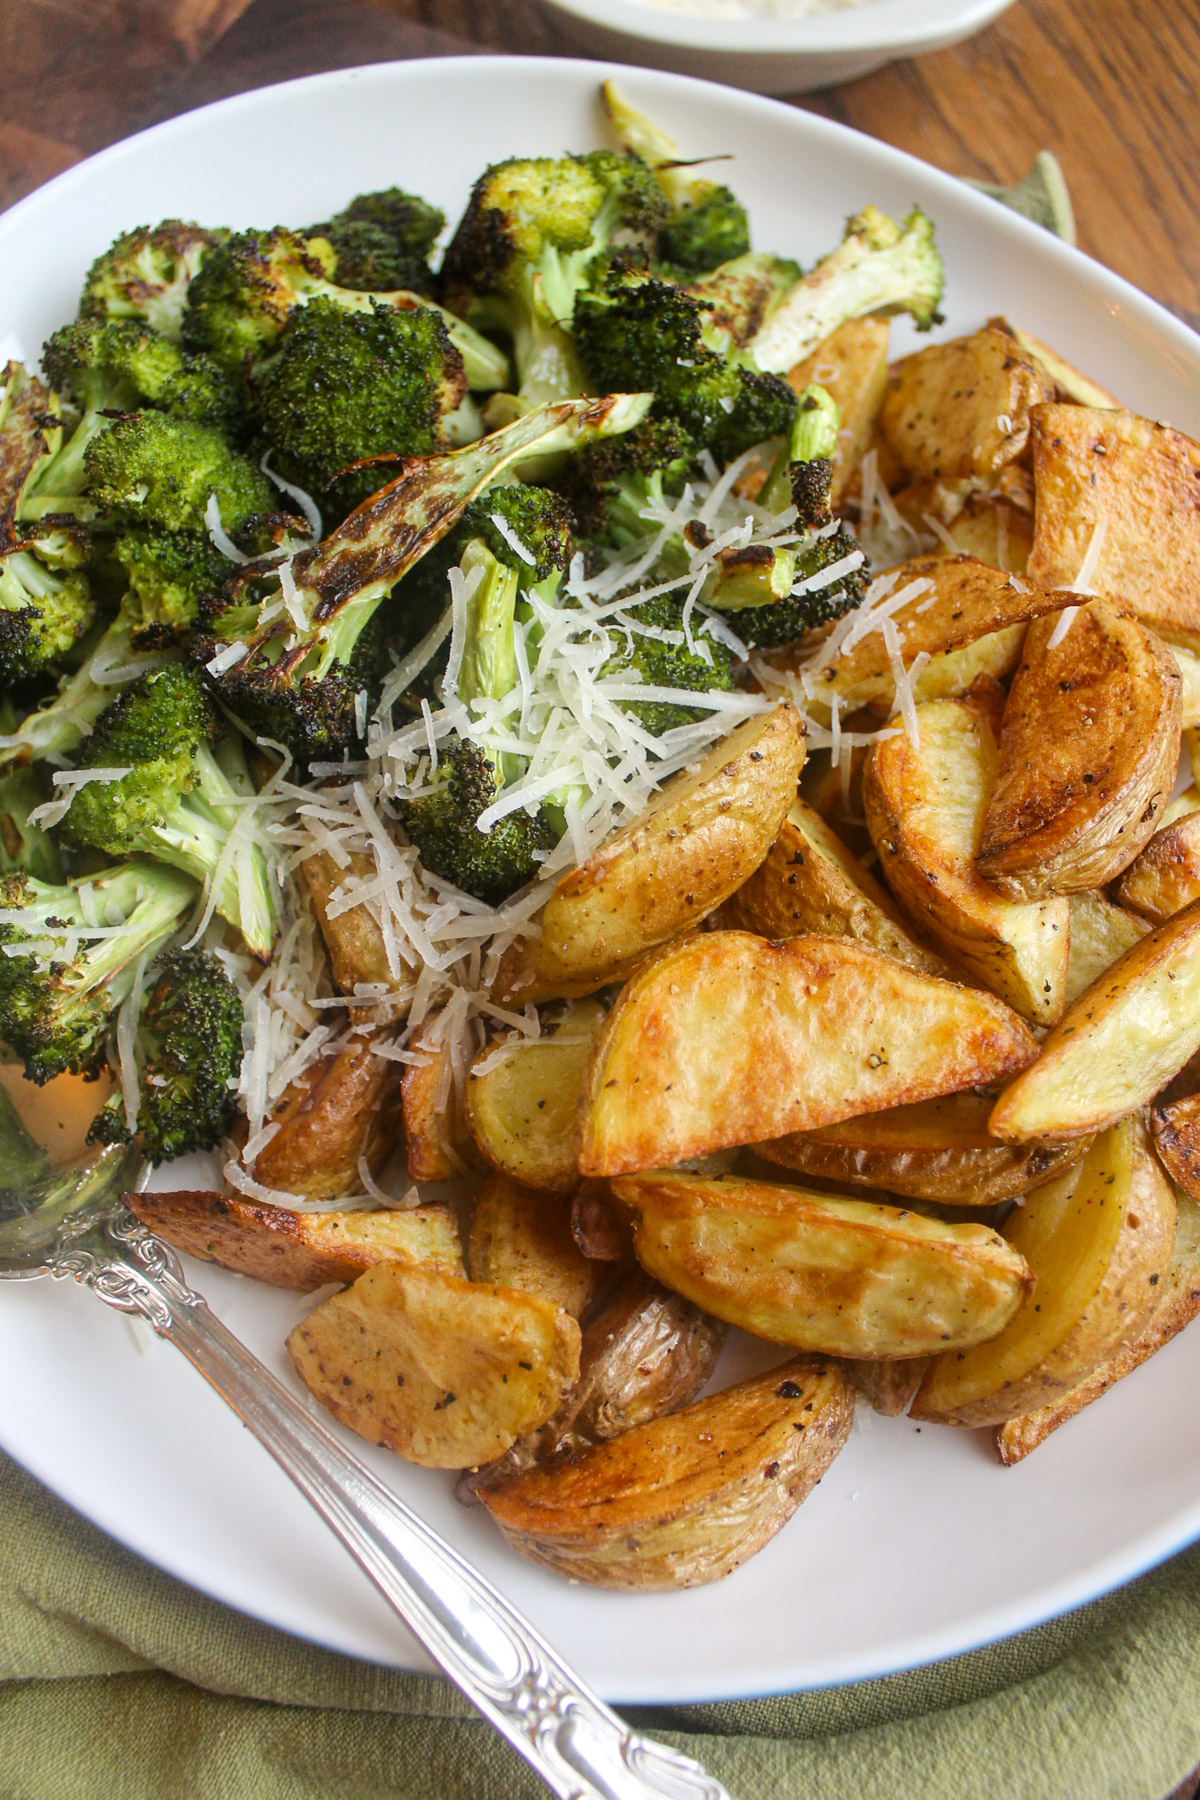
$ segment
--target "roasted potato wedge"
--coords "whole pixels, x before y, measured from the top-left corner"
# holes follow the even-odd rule
[[[650,1274],[715,1316],[773,1343],[848,1358],[903,1358],[976,1344],[1002,1331],[1033,1285],[1023,1258],[992,1228],[977,1224],[950,1224],[907,1209],[749,1180],[661,1172],[614,1181],[615,1196],[636,1214],[635,1254]]]
[[[788,379],[798,394],[812,381],[826,388],[840,408],[841,420],[833,473],[832,502],[839,506],[857,475],[864,455],[870,447],[888,381],[889,322],[885,319],[866,317],[847,321],[802,362],[790,371]]]
[[[411,1045],[413,1051],[424,1055],[423,1062],[404,1064],[401,1085],[401,1107],[409,1177],[414,1182],[446,1181],[464,1172],[465,1166],[455,1090],[452,1041],[448,1035],[437,1041],[424,1031]]]
[[[1057,1141],[1099,1130],[1148,1103],[1200,1048],[1200,905],[1199,901],[1156,928],[1124,954],[1093,986],[1086,990],[1047,1037],[1038,1060],[1008,1086],[992,1112],[989,1127],[993,1135],[1010,1142]]]
[[[949,542],[945,547],[948,554],[967,554],[992,567],[1020,575],[1026,571],[1033,540],[1033,517],[1005,499],[981,494],[970,498],[956,517],[945,529]]]
[[[914,558],[893,570],[892,596],[922,582],[893,613],[903,667],[909,671],[920,656],[929,658],[912,682],[914,696],[920,700],[966,691],[982,673],[998,680],[1013,670],[1020,656],[1024,627],[1031,619],[1062,609],[1062,597],[966,556]],[[799,644],[768,654],[767,663],[804,679],[812,718],[827,724],[831,701],[836,700],[842,715],[872,703],[889,712],[895,703],[895,677],[883,631],[874,630],[852,639],[825,667],[814,666],[820,640],[811,635]]]
[[[667,1168],[722,1147],[751,1144],[997,1079],[1004,1070],[1024,1067],[1036,1056],[1036,1041],[1017,1016],[994,997],[925,975],[846,939],[806,936],[775,944],[740,932],[713,932],[670,951],[624,989],[605,1026],[590,1067],[581,1116],[580,1168],[585,1175],[613,1175]]]
[[[602,1264],[584,1258],[572,1235],[570,1209],[562,1198],[520,1186],[506,1176],[497,1174],[486,1179],[477,1201],[468,1244],[467,1259],[470,1280],[536,1295],[580,1320],[597,1294],[606,1273]]]
[[[1200,1201],[1200,1094],[1191,1094],[1154,1106],[1150,1114],[1150,1126],[1157,1153],[1169,1175],[1181,1190],[1194,1201]]]
[[[465,1468],[500,1456],[518,1437],[546,1422],[579,1374],[580,1331],[574,1319],[545,1300],[509,1289],[473,1284],[434,1270],[381,1262],[317,1309],[291,1332],[286,1344],[298,1373],[314,1395],[347,1427],[407,1460],[428,1467]]]
[[[1024,354],[1039,363],[1055,385],[1057,398],[1085,406],[1104,409],[1119,409],[1119,403],[1108,390],[1077,369],[1048,345],[1000,316],[988,320],[988,327],[1003,331],[1014,340]]]
[[[466,1092],[466,1119],[474,1141],[488,1162],[527,1186],[567,1195],[579,1184],[575,1126],[587,1067],[607,1012],[594,1000],[572,1001],[555,1029],[532,1041],[498,1049],[486,1046],[472,1069]]]
[[[919,747],[905,732],[874,746],[864,780],[864,805],[885,880],[905,908],[956,965],[1035,1023],[1050,1024],[1063,1013],[1069,949],[1069,906],[1065,897],[1027,903],[1004,899],[976,872],[975,859],[997,768],[998,753],[991,696],[975,695],[926,703],[918,708]]]
[[[734,893],[761,863],[796,796],[804,749],[801,721],[793,708],[786,704],[742,724],[708,753],[695,771],[676,774],[635,821],[610,838],[588,862],[561,878],[546,907],[531,981],[533,994],[592,992],[626,972],[650,951],[690,930]],[[519,998],[529,998],[525,988],[513,990]]]
[[[726,1576],[768,1542],[817,1483],[846,1441],[854,1417],[851,1383],[838,1365],[802,1358],[546,1467],[479,1487],[480,1496],[510,1544],[537,1562],[592,1585],[642,1592],[690,1587]]]
[[[1055,1148],[1001,1144],[986,1129],[995,1096],[972,1090],[864,1116],[755,1146],[758,1155],[774,1163],[835,1184],[851,1183],[914,1199],[961,1207],[995,1205],[1021,1195],[1082,1159],[1087,1140]]]
[[[1167,808],[1163,823],[1133,863],[1124,872],[1115,892],[1118,900],[1154,923],[1163,921],[1200,898],[1200,791],[1193,789]]]
[[[1170,1265],[1175,1229],[1175,1197],[1149,1146],[1143,1127],[1127,1118],[1099,1135],[1078,1169],[1036,1191],[1009,1216],[1004,1232],[1034,1274],[1036,1303],[1025,1306],[999,1336],[966,1352],[935,1357],[910,1410],[912,1417],[965,1426],[996,1425],[1054,1401],[1082,1382],[1097,1366],[1143,1333],[1156,1304],[1157,1290]]]
[[[857,1392],[876,1413],[894,1417],[904,1415],[919,1387],[928,1367],[929,1358],[913,1358],[900,1361],[852,1361],[845,1365]]]
[[[1066,1005],[1072,1008],[1081,995],[1123,955],[1144,937],[1150,928],[1138,915],[1114,904],[1098,892],[1081,892],[1070,895],[1070,949],[1066,987]]]
[[[1056,386],[1040,363],[1024,353],[1010,336],[989,326],[971,335],[928,347],[904,358],[891,369],[880,415],[880,435],[891,461],[911,478],[988,476],[1021,457],[1029,438],[1031,406],[1053,399]]]
[[[267,1120],[280,1128],[257,1153],[253,1177],[267,1188],[309,1199],[326,1200],[362,1191],[363,1184],[358,1165],[363,1159],[374,1177],[390,1153],[400,1133],[400,1070],[397,1064],[373,1053],[369,1036],[356,1037],[335,1053],[318,1059],[283,1093]]]
[[[1057,403],[1034,408],[1032,437],[1037,500],[1035,538],[1029,564],[1030,579],[1048,587],[1069,587],[1076,579],[1095,537],[1100,554],[1090,577],[1091,591],[1188,647],[1200,649],[1200,515],[1194,501],[1200,470],[1200,446],[1178,431],[1126,411]]]
[[[1050,1435],[1149,1358],[1200,1313],[1200,1208],[1195,1199],[1176,1191],[1177,1217],[1173,1254],[1167,1274],[1157,1290],[1160,1295],[1145,1331],[1132,1343],[1122,1347],[1095,1368],[1083,1382],[1051,1403],[1007,1421],[995,1432],[1001,1461],[1009,1466],[1023,1459]]]
[[[1181,724],[1186,731],[1200,726],[1200,656],[1178,645],[1170,645],[1170,650],[1180,674],[1181,686]]]
[[[721,919],[732,929],[744,929],[775,940],[811,932],[851,937],[929,974],[948,975],[947,967],[940,957],[917,943],[906,929],[890,896],[834,833],[817,811],[802,801],[795,802],[764,862],[725,906]]]
[[[582,1254],[588,1259],[602,1263],[621,1263],[633,1257],[632,1231],[627,1210],[614,1201],[608,1181],[589,1179],[583,1181],[571,1200],[571,1227],[573,1237]]]
[[[329,851],[318,851],[299,865],[299,874],[324,938],[335,985],[340,993],[351,996],[364,986],[388,997],[381,999],[363,998],[350,1009],[353,1021],[387,1024],[407,1012],[407,997],[396,991],[407,986],[392,973],[382,926],[370,902],[341,906],[354,889],[371,881],[378,874],[373,859],[362,853],[348,853],[344,868]]]
[[[1056,621],[1038,620],[1030,624],[1023,656],[1005,706],[995,781],[984,816],[977,861],[980,874],[1009,899],[1035,901],[1103,885],[1127,868],[1151,837],[1172,790],[1180,755],[1180,679],[1170,651],[1153,633],[1099,601],[1077,607],[1066,634],[1055,644]]]
[[[461,1276],[462,1262],[456,1218],[451,1208],[439,1204],[402,1210],[308,1213],[252,1202],[211,1191],[127,1193],[124,1201],[145,1226],[179,1250],[273,1286],[308,1293],[330,1282],[348,1283],[381,1261],[411,1262]]]

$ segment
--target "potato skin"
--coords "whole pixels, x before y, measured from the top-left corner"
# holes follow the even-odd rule
[[[369,905],[356,905],[339,912],[330,910],[336,894],[342,888],[372,880],[378,872],[373,858],[361,853],[351,853],[344,869],[328,851],[318,851],[299,865],[299,874],[310,900],[328,950],[335,984],[340,992],[352,996],[357,985],[378,985],[386,992],[399,986],[390,968],[383,932]],[[353,1021],[386,1024],[404,1015],[408,1002],[399,998],[380,1002],[362,1002],[350,1008]]]
[[[401,1211],[310,1214],[205,1191],[127,1193],[125,1203],[150,1230],[181,1251],[276,1287],[307,1293],[331,1282],[351,1282],[379,1261],[412,1261],[460,1275],[462,1264],[455,1213],[447,1206],[435,1205]]]
[[[1153,1106],[1150,1115],[1150,1127],[1157,1154],[1168,1174],[1181,1190],[1194,1201],[1200,1201],[1200,1094],[1193,1094]]]
[[[995,1079],[1005,1070],[1023,1067],[1036,1056],[1036,1041],[1016,1015],[994,997],[919,973],[849,940],[806,935],[775,944],[745,933],[712,931],[670,951],[624,989],[603,1030],[589,1072],[581,1118],[580,1170],[587,1175],[615,1175],[669,1167],[727,1146],[751,1144]]]
[[[409,1461],[428,1467],[465,1468],[500,1456],[518,1437],[544,1423],[578,1375],[580,1335],[576,1321],[547,1302],[513,1290],[470,1283],[433,1270],[382,1262],[315,1310],[288,1336],[287,1348],[298,1373],[314,1396],[351,1430]]]
[[[254,1178],[268,1188],[310,1199],[331,1199],[363,1190],[357,1164],[364,1156],[373,1175],[379,1172],[400,1133],[400,1066],[373,1053],[369,1037],[356,1038],[336,1053],[317,1060],[283,1095],[269,1116],[281,1129],[256,1155]]]
[[[1166,646],[1151,632],[1100,602],[1080,606],[1066,635],[1051,647],[1056,624],[1041,619],[1030,624],[1024,653],[1005,706],[996,778],[984,816],[978,856],[979,873],[1009,899],[1034,901],[1103,886],[1127,868],[1147,843],[1170,796],[1180,756],[1181,721],[1179,669]]]
[[[853,1417],[853,1395],[846,1374],[835,1364],[802,1358],[553,1464],[480,1487],[479,1495],[509,1542],[534,1561],[589,1584],[635,1592],[681,1589],[720,1579],[761,1549],[779,1530],[827,1470],[848,1437]]]
[[[974,1344],[1001,1332],[1033,1284],[1025,1262],[989,1226],[945,1223],[906,1209],[755,1181],[663,1173],[614,1181],[614,1193],[636,1213],[635,1250],[647,1272],[715,1315],[761,1338],[811,1352],[865,1359],[913,1357]]]
[[[1124,872],[1116,891],[1116,899],[1154,923],[1163,921],[1200,898],[1200,809],[1161,826],[1136,859]]]
[[[466,1166],[460,1150],[460,1133],[457,1122],[450,1039],[436,1045],[425,1032],[411,1046],[412,1050],[425,1053],[426,1061],[404,1065],[401,1081],[401,1107],[409,1177],[414,1182],[446,1181],[463,1172]]]
[[[972,335],[922,349],[893,366],[880,417],[881,434],[891,459],[912,478],[988,476],[1021,456],[1029,438],[1031,405],[1054,398],[1055,385],[1042,367],[1003,332],[988,326]]]

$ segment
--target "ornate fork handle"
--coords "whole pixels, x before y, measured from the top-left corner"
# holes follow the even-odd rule
[[[633,1731],[576,1677],[544,1640],[499,1593],[337,1441],[213,1315],[202,1297],[186,1286],[176,1254],[121,1206],[74,1237],[66,1231],[46,1268],[56,1277],[74,1277],[112,1307],[142,1315],[160,1336],[177,1346],[255,1434],[324,1519],[444,1672],[522,1756],[560,1800],[731,1800],[726,1790],[697,1763]]]

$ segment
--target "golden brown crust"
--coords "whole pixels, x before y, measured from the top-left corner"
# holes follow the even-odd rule
[[[466,1254],[471,1280],[531,1293],[581,1320],[607,1274],[602,1264],[584,1258],[572,1235],[570,1209],[565,1198],[526,1188],[499,1173],[486,1178],[477,1201]]]
[[[856,481],[863,455],[869,450],[887,385],[888,367],[889,323],[886,319],[867,317],[847,321],[789,373],[788,380],[797,392],[813,381],[826,388],[838,405],[841,419],[833,470],[832,501],[836,508]]]
[[[335,985],[342,994],[353,995],[358,985],[370,984],[390,993],[398,984],[390,968],[382,928],[368,905],[355,905],[343,911],[335,910],[338,891],[373,880],[377,872],[373,858],[359,852],[348,853],[345,868],[328,852],[320,850],[299,864],[299,873],[325,940]],[[382,1003],[364,1002],[350,1010],[356,1022],[387,1023],[405,1012],[404,1002],[386,1001]]]
[[[1200,898],[1200,812],[1199,808],[1162,826],[1149,841],[1135,862],[1126,869],[1116,890],[1117,899],[1154,923],[1161,922]]]
[[[987,476],[1021,457],[1029,438],[1031,406],[1052,398],[1056,387],[1040,363],[1023,353],[1012,337],[990,326],[971,335],[928,347],[901,360],[892,368],[880,417],[881,435],[894,463],[911,478]]]
[[[253,1172],[256,1180],[267,1188],[309,1199],[329,1199],[363,1191],[359,1163],[362,1157],[374,1177],[393,1150],[400,1133],[400,1066],[372,1052],[370,1035],[355,1038],[336,1053],[318,1059],[283,1095],[267,1119],[280,1128],[258,1153]]]
[[[1193,1094],[1152,1107],[1150,1115],[1150,1127],[1156,1151],[1168,1174],[1192,1201],[1200,1201],[1200,1094]]]

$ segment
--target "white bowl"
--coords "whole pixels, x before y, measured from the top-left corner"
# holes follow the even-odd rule
[[[854,79],[901,57],[917,55],[952,45],[975,33],[1005,10],[1012,0],[869,0],[837,11],[805,17],[726,20],[661,10],[640,0],[540,0],[544,8],[579,48],[591,54],[696,76],[768,94],[795,93]]]
[[[667,75],[560,60],[469,57],[343,70],[241,96],[172,120],[72,168],[0,218],[0,340],[10,333],[34,358],[45,335],[72,313],[88,263],[122,228],[170,214],[241,226],[322,218],[362,189],[401,182],[455,213],[484,165],[507,155],[581,150],[604,141],[596,87],[603,72],[682,143],[731,151],[730,179],[750,207],[757,242],[809,264],[839,239],[845,216],[870,201],[895,214],[918,201],[935,220],[948,271],[943,336],[965,332],[1003,311],[1144,412],[1200,436],[1200,338],[1114,275],[961,183],[886,146],[788,106]],[[966,1650],[1090,1600],[1200,1536],[1200,1326],[1193,1327],[1013,1470],[998,1467],[984,1435],[867,1416],[816,1491],[774,1541],[724,1582],[683,1593],[635,1597],[575,1586],[515,1555],[482,1512],[454,1502],[451,1481],[347,1436],[351,1448],[499,1585],[607,1697],[643,1703],[731,1698],[874,1677]],[[102,1529],[200,1590],[287,1631],[353,1655],[400,1668],[428,1667],[379,1597],[273,1463],[179,1354],[70,1283],[8,1284],[0,1301],[0,1445]],[[223,1320],[296,1389],[283,1338],[313,1302],[194,1263],[189,1274]],[[214,1171],[201,1158],[158,1173],[160,1187],[211,1186]],[[765,1350],[743,1339],[722,1359],[722,1384]],[[897,355],[922,340],[898,321],[892,339]]]

